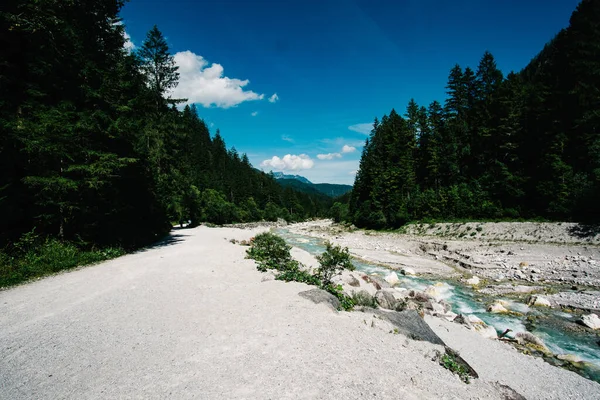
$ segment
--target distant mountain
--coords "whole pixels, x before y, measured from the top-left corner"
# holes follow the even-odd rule
[[[339,184],[320,183],[318,184],[313,184],[316,189],[325,194],[331,197],[338,197],[350,192],[354,186],[349,185]]]
[[[306,183],[302,181],[295,179],[277,179],[277,181],[281,186],[285,187],[289,187],[303,193],[314,195],[323,196],[327,196],[317,189],[314,184],[310,183]]]
[[[344,195],[352,190],[352,186],[348,185],[334,184],[322,183],[318,184],[314,184],[305,178],[295,175],[286,175],[280,174],[286,178],[278,178],[275,176],[279,184],[285,187],[291,187],[299,191],[309,194],[316,194],[325,195],[332,198],[338,197]]]
[[[274,177],[278,180],[285,179],[289,180],[293,179],[307,184],[311,184],[313,183],[306,178],[298,175],[287,175],[282,172],[273,172]]]

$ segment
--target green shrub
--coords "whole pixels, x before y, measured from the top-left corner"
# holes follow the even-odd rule
[[[355,269],[351,261],[351,257],[347,248],[342,248],[329,242],[326,242],[326,251],[320,255],[316,257],[320,264],[317,274],[325,286],[330,285],[333,277],[340,274],[344,269],[353,270]]]
[[[255,260],[258,264],[257,268],[263,272],[269,269],[284,270],[293,269],[292,260],[290,252],[291,246],[287,245],[284,239],[278,236],[268,232],[257,235],[252,241],[252,245],[247,251],[247,257]]]
[[[301,264],[291,258],[290,250],[291,246],[287,245],[284,239],[269,232],[257,235],[252,241],[252,246],[247,251],[247,257],[258,261],[257,269],[264,272],[269,269],[274,269],[281,272],[275,278],[286,282],[295,281],[320,287],[337,297],[341,304],[340,309],[351,311],[355,304],[352,298],[344,293],[341,285],[332,285],[330,280],[344,269],[354,270],[347,247],[343,249],[328,242],[324,253],[317,257],[321,265],[316,276],[301,269]]]
[[[321,286],[321,281],[315,276],[305,271],[298,269],[294,270],[288,270],[281,273],[277,275],[276,279],[288,282],[293,281],[307,284],[317,286]]]

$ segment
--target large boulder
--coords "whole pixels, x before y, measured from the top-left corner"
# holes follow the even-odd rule
[[[600,329],[600,317],[597,316],[599,315],[594,314],[590,314],[588,315],[583,315],[582,317],[578,322],[583,325],[595,330]]]
[[[531,295],[528,300],[528,305],[531,306],[552,307],[552,305],[551,301],[544,297],[539,295]]]
[[[404,302],[398,299],[394,295],[394,293],[388,290],[378,290],[375,296],[375,300],[380,307],[391,310],[395,310],[399,311],[404,308]]]
[[[445,344],[442,340],[430,327],[416,311],[412,310],[407,310],[399,312],[392,312],[381,310],[374,310],[373,313],[378,316],[392,323],[397,328],[400,333],[414,340],[428,341],[429,342],[438,345],[445,346]]]
[[[422,310],[423,306],[423,305],[412,300],[407,300],[405,304],[405,309],[407,310],[411,310],[418,311]]]
[[[316,304],[324,303],[334,310],[338,310],[341,306],[340,302],[337,297],[326,291],[321,289],[316,288],[310,290],[298,293],[300,294],[298,295],[309,300]]]
[[[533,347],[543,352],[548,353],[550,352],[544,342],[539,338],[533,334],[529,332],[520,332],[515,335],[515,338],[519,344],[528,346]]]
[[[433,299],[432,297],[427,294],[426,293],[414,290],[411,290],[409,293],[410,297],[414,299],[416,302],[425,303]]]

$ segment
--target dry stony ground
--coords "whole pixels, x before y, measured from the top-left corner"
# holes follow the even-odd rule
[[[434,319],[427,320],[437,333],[478,371],[480,378],[467,385],[433,359],[443,348],[390,332],[394,327],[368,313],[335,311],[323,304],[315,304],[297,294],[309,288],[303,284],[263,280],[265,276],[257,271],[253,261],[244,258],[246,248],[230,243],[229,239],[246,240],[260,230],[200,227],[195,229],[175,231],[171,240],[152,248],[111,261],[54,276],[0,292],[0,399],[347,399],[370,398],[407,399],[506,399],[507,385],[529,399],[567,399],[600,398],[600,385],[568,371],[552,367],[539,359],[522,355],[511,347],[487,340],[461,326]]]
[[[435,277],[469,277],[474,275],[485,280],[491,294],[495,285],[534,286],[546,286],[560,292],[551,298],[562,305],[596,311],[600,308],[600,234],[593,230],[571,223],[499,223],[429,224],[411,225],[402,233],[387,233],[357,230],[353,231],[341,226],[322,220],[293,225],[290,230],[298,233],[330,240],[336,243],[350,248],[351,253],[368,261],[381,263],[392,268],[401,269],[407,267],[414,269],[419,275],[431,275]]]

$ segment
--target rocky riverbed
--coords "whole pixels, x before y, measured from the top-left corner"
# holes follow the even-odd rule
[[[545,232],[549,236],[560,237],[562,243],[552,243],[542,237],[541,243],[509,241],[496,224],[481,224],[457,229],[454,236],[448,233],[443,237],[427,233],[438,231],[435,225],[419,231],[412,226],[403,233],[386,233],[358,230],[334,224],[329,221],[312,221],[307,223],[291,225],[285,231],[292,235],[291,239],[302,246],[305,241],[328,240],[348,248],[358,261],[360,271],[344,274],[337,279],[347,294],[361,293],[359,300],[367,305],[371,302],[384,309],[397,310],[413,309],[440,319],[457,323],[486,337],[510,342],[524,353],[539,355],[552,364],[577,370],[596,380],[600,379],[600,318],[596,315],[600,308],[599,275],[596,260],[600,260],[600,251],[596,238],[588,239],[586,243],[565,239],[566,233],[575,231],[573,226],[541,224],[542,228],[537,229],[530,223],[514,226],[503,224],[513,238],[528,238],[535,232]],[[469,231],[490,233],[491,239],[462,234]],[[303,262],[309,262],[309,257],[304,257]]]
[[[591,311],[600,311],[599,297],[596,289],[600,287],[600,234],[589,233],[586,237],[582,232],[588,232],[583,228],[577,229],[577,225],[564,223],[483,223],[410,225],[403,233],[389,233],[358,230],[335,224],[328,220],[322,220],[290,225],[289,230],[295,233],[325,239],[349,248],[353,255],[364,260],[402,271],[407,268],[422,276],[459,279],[476,277],[477,287],[491,294],[525,293],[539,291],[550,291],[555,301],[560,305]]]

